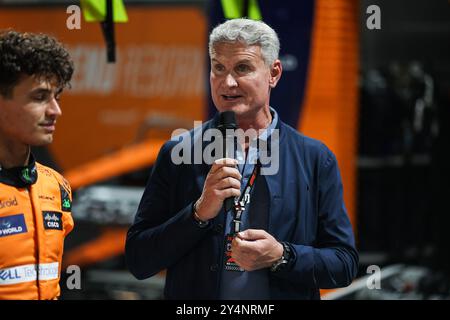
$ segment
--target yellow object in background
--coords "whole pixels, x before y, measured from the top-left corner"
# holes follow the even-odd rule
[[[106,14],[106,0],[81,0],[81,5],[84,17],[86,22],[101,22],[105,20]],[[113,8],[113,22],[128,22],[128,18],[123,1],[124,0],[112,0]]]
[[[225,18],[228,19],[240,18],[247,14],[247,13],[243,13],[243,7],[244,3],[243,0],[222,0],[221,2]],[[248,15],[247,17],[253,20],[262,20],[262,17],[257,0],[249,0]]]

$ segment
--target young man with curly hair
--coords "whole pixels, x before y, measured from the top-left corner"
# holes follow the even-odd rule
[[[9,299],[57,299],[60,293],[59,285],[64,238],[73,229],[73,220],[71,216],[71,189],[66,180],[57,172],[36,162],[30,150],[30,146],[43,146],[52,142],[57,118],[62,114],[59,104],[59,97],[64,88],[69,85],[73,72],[73,63],[68,53],[57,40],[47,35],[41,34],[22,33],[11,30],[0,32],[0,243],[0,300]]]

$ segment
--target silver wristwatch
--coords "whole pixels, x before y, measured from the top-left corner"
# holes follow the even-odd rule
[[[270,268],[271,272],[277,272],[285,268],[287,264],[288,264],[290,260],[292,255],[291,251],[291,247],[285,242],[281,242],[281,243],[283,246],[283,253],[280,259],[275,262],[274,263]]]

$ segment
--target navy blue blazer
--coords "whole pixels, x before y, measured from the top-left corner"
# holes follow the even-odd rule
[[[291,268],[270,274],[270,293],[272,299],[320,299],[319,289],[348,286],[357,274],[358,258],[351,225],[344,205],[341,178],[335,156],[323,143],[305,136],[279,120],[277,127],[280,141],[279,158],[280,164],[277,174],[263,176],[266,180],[270,196],[268,232],[278,240],[290,242],[294,249],[294,260]],[[221,212],[207,228],[200,228],[193,218],[192,205],[200,196],[210,165],[174,164],[171,160],[171,152],[178,141],[168,141],[161,148],[138,209],[134,223],[128,231],[126,245],[126,259],[129,270],[138,279],[148,278],[167,268],[164,296],[168,299],[214,299],[218,298],[223,258],[224,240],[223,227],[226,218]],[[213,128],[217,123],[217,116],[203,125],[202,130]],[[194,142],[194,135],[191,129],[192,146]]]

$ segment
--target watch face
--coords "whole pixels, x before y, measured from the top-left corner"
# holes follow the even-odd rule
[[[280,270],[286,265],[288,261],[284,259],[284,255],[283,257],[272,265],[271,270],[272,272],[276,272]]]
[[[283,253],[281,258],[272,265],[271,270],[272,272],[276,272],[282,269],[288,264],[291,254],[290,248],[289,245],[284,242],[282,242],[283,248]]]

